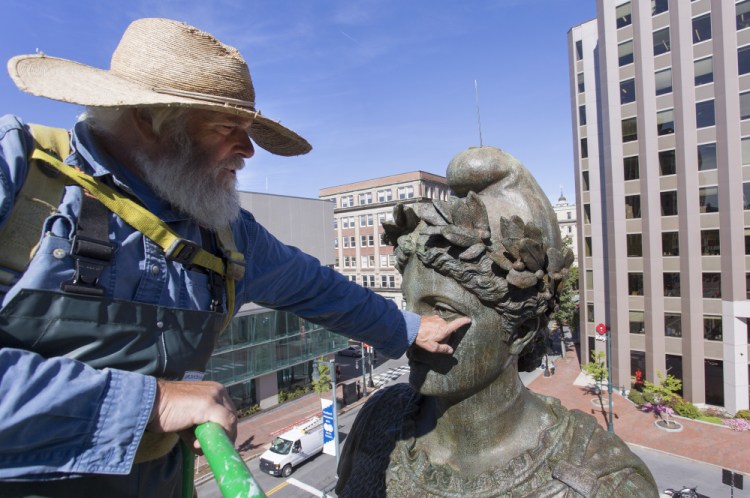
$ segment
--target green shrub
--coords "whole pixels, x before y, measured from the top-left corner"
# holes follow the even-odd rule
[[[702,415],[700,409],[690,402],[685,400],[679,400],[674,403],[673,410],[680,416],[692,419],[699,419]]]
[[[750,420],[750,410],[740,410],[735,414],[735,418],[743,419],[746,420]]]
[[[238,418],[241,419],[253,414],[259,411],[261,407],[257,404],[254,405],[245,407],[238,410],[237,413]]]
[[[643,405],[646,401],[644,396],[641,392],[634,389],[631,389],[628,394],[628,399],[638,406]]]
[[[722,425],[724,419],[714,416],[709,416],[703,415],[698,418],[698,420],[715,424]]]

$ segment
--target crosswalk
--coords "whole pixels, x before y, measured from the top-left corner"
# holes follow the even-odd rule
[[[403,365],[395,368],[390,368],[385,372],[380,373],[373,376],[373,383],[376,388],[381,387],[397,379],[410,371],[410,367],[407,365]]]

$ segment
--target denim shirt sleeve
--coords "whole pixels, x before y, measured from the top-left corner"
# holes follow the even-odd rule
[[[248,266],[238,296],[238,304],[252,301],[262,306],[291,312],[299,316],[353,339],[367,342],[388,357],[395,358],[400,357],[414,340],[419,326],[419,315],[407,312],[401,312],[394,303],[351,281],[332,269],[322,265],[318,260],[294,247],[284,245],[254,220],[251,214],[243,211],[238,244],[247,244],[245,251]]]
[[[106,474],[129,474],[136,450],[149,419],[156,392],[156,378],[112,369],[97,370],[67,358],[44,358],[31,352],[4,347],[0,352],[0,479],[19,478],[26,479],[62,477],[66,475],[87,473]]]

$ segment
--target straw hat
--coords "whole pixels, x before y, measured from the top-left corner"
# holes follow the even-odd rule
[[[247,64],[236,49],[223,44],[211,35],[189,25],[168,19],[148,18],[133,21],[126,30],[112,57],[109,70],[98,69],[72,61],[47,56],[43,54],[15,56],[8,63],[8,70],[12,79],[21,90],[34,95],[87,106],[121,107],[134,106],[182,106],[224,112],[254,119],[247,133],[261,147],[274,154],[285,156],[305,154],[311,150],[310,144],[303,138],[280,124],[261,115],[255,106],[255,93]]]

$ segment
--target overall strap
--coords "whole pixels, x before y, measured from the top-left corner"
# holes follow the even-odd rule
[[[224,326],[228,325],[234,312],[235,299],[234,292],[235,288],[234,281],[244,275],[244,255],[237,250],[229,227],[217,236],[225,252],[226,261],[205,250],[194,242],[181,237],[163,221],[145,208],[94,178],[62,162],[40,150],[35,150],[32,157],[46,162],[69,179],[80,185],[91,195],[131,226],[143,234],[162,248],[167,259],[188,266],[199,266],[224,277],[227,293],[227,315]]]

